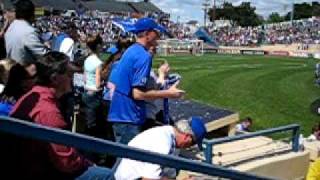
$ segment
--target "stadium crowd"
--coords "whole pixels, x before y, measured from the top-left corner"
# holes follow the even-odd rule
[[[213,24],[207,28],[208,33],[219,45],[228,46],[256,46],[260,44],[290,44],[295,43],[307,45],[310,44],[320,44],[320,18],[315,17],[312,18],[294,21],[293,25],[289,22],[284,22],[272,24],[267,24],[255,27],[244,27],[228,25],[220,27]],[[80,15],[74,14],[67,16],[57,16],[53,15],[49,16],[39,16],[34,23],[34,25],[40,33],[43,40],[46,41],[63,30],[70,26],[70,21],[76,27],[78,36],[82,42],[85,42],[86,37],[90,34],[100,34],[104,42],[113,42],[121,35],[131,35],[123,33],[119,27],[113,23],[113,20],[118,19],[135,19],[125,14],[119,14],[101,13],[97,11],[88,11]],[[180,39],[192,39],[196,38],[194,34],[194,29],[189,25],[181,23],[176,23],[169,20],[165,15],[150,13],[146,16],[154,18],[157,22],[166,27],[171,36]],[[0,15],[0,23],[3,25],[6,18]],[[301,47],[302,49],[306,49],[308,47]]]
[[[76,132],[125,144],[130,146],[163,154],[176,155],[176,148],[188,148],[197,144],[202,148],[202,140],[207,132],[202,119],[198,117],[193,117],[175,122],[165,118],[168,106],[166,104],[168,98],[181,98],[185,92],[178,88],[179,78],[169,78],[170,65],[165,61],[159,65],[157,72],[152,72],[152,59],[156,52],[157,42],[162,34],[168,33],[166,29],[151,18],[143,17],[136,21],[131,31],[132,37],[128,39],[121,36],[116,36],[112,29],[109,17],[91,18],[86,16],[74,19],[59,17],[42,18],[35,20],[35,6],[31,0],[19,0],[14,4],[15,8],[3,23],[3,29],[1,36],[4,46],[0,55],[7,57],[0,61],[0,78],[3,89],[0,95],[0,115],[12,117],[49,127],[71,131],[75,116],[75,107],[79,105],[83,112],[82,117],[86,123],[83,131],[76,128]],[[0,176],[16,179],[22,178],[27,179],[108,179],[113,175],[110,169],[115,162],[114,158],[104,155],[98,155],[83,151],[67,146],[14,136],[6,133],[0,133],[0,140],[1,147],[0,154],[2,163]],[[167,171],[159,165],[130,160],[122,159],[119,163],[114,175],[116,180],[174,178],[176,174],[174,170]],[[117,38],[117,42],[111,47],[107,49],[109,56],[105,61],[101,59],[106,41]],[[76,56],[78,43],[88,52],[82,59]],[[82,82],[74,82],[77,72]],[[44,33],[49,33],[50,38],[41,37]],[[163,104],[156,103],[164,99]]]
[[[305,44],[320,44],[320,18],[314,18],[296,21],[292,27],[291,22],[286,22],[255,27],[242,27],[236,26],[216,28],[208,28],[209,33],[220,45],[229,46],[246,46],[262,44],[290,44],[294,43]],[[121,30],[116,26],[112,24],[112,19],[119,18],[125,19],[130,17],[124,16],[107,14],[99,15],[99,13],[94,13],[94,15],[88,15],[71,17],[53,16],[47,16],[39,17],[36,22],[36,26],[40,31],[42,33],[52,32],[53,34],[62,29],[71,22],[74,22],[78,30],[78,35],[84,39],[88,34],[99,33],[105,42],[112,42],[121,34]],[[172,36],[181,39],[191,39],[196,38],[193,34],[191,28],[182,24],[172,22],[167,20],[163,22],[160,18],[156,18],[156,20],[168,29]]]
[[[124,17],[112,15],[106,15],[102,16],[102,15],[95,14],[94,16],[87,15],[70,17],[62,16],[42,16],[38,18],[35,23],[35,26],[39,29],[41,34],[49,36],[47,37],[43,37],[46,41],[51,35],[58,34],[61,29],[69,29],[68,24],[74,24],[78,34],[81,38],[80,39],[85,42],[87,35],[93,34],[97,34],[99,33],[102,38],[105,42],[111,42],[115,39],[119,31],[119,28],[112,27],[112,19],[117,17],[124,18]]]
[[[77,33],[80,38],[81,42],[85,42],[88,35],[96,34],[100,34],[100,35],[105,43],[111,43],[115,41],[120,35],[125,36],[130,36],[130,33],[125,33],[114,23],[114,20],[124,20],[135,21],[137,17],[141,16],[140,14],[133,18],[127,14],[120,14],[102,13],[98,11],[87,11],[81,14],[73,13],[70,15],[59,15],[41,16],[37,17],[33,25],[41,36],[40,36],[43,41],[47,41],[49,40],[60,32],[70,28],[70,24],[74,25],[77,30]],[[181,24],[175,23],[169,20],[165,14],[147,13],[144,17],[149,17],[154,19],[169,30],[171,36],[181,38],[179,39],[187,38],[191,37],[191,33],[189,29]],[[10,15],[10,11],[0,16],[0,24],[4,25],[8,15]]]
[[[320,44],[320,18],[309,18],[311,19],[298,20],[294,21],[292,26],[290,22],[283,22],[279,23],[262,25],[263,26],[251,27],[229,26],[218,28],[213,27],[209,28],[209,33],[215,37],[217,41],[220,45],[229,46],[250,46],[260,44],[290,44],[294,43],[307,44]]]

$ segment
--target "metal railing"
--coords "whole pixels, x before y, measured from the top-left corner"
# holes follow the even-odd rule
[[[272,178],[250,174],[229,169],[205,163],[174,156],[161,154],[147,151],[131,147],[117,143],[71,132],[59,129],[44,126],[12,118],[4,117],[0,117],[0,131],[16,135],[54,143],[62,144],[89,151],[100,153],[108,154],[122,158],[127,158],[161,165],[178,169],[191,171],[213,176],[221,177],[230,179],[249,180],[267,180]]]
[[[280,132],[292,131],[292,151],[297,152],[299,151],[299,140],[300,126],[296,124],[291,124],[293,125],[289,125],[270,129],[260,131],[247,134],[240,135],[222,138],[209,140],[205,139],[204,142],[205,147],[204,151],[206,162],[212,164],[213,150],[213,146],[219,144],[230,142],[234,141],[241,140],[248,138],[252,138],[257,136],[268,135]]]

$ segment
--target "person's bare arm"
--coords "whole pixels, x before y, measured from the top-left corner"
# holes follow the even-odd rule
[[[96,80],[95,78],[96,82],[96,86],[98,90],[99,89],[101,88],[101,67],[98,67],[96,70]]]
[[[166,63],[162,65],[158,68],[158,76],[157,83],[162,84],[160,85],[164,85],[165,81],[165,77],[169,74],[170,68],[169,64],[167,63]]]
[[[181,98],[185,93],[186,92],[177,88],[179,82],[178,82],[176,83],[168,89],[166,90],[153,90],[143,91],[138,88],[133,88],[133,90],[132,94],[134,99],[137,100],[152,100],[164,98]]]

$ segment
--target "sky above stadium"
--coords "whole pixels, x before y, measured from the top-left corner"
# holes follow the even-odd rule
[[[164,11],[171,14],[172,20],[177,21],[178,17],[180,21],[185,22],[191,20],[196,20],[202,24],[203,24],[203,18],[204,14],[202,8],[202,4],[205,0],[150,0]],[[293,0],[225,0],[226,2],[231,2],[235,5],[238,5],[245,1],[250,3],[257,8],[257,13],[265,17],[266,17],[273,12],[279,12],[280,14],[284,14],[291,10],[291,5]],[[318,1],[316,0],[294,0],[295,3],[307,2]],[[224,0],[220,0],[216,0],[217,4],[221,4]],[[134,0],[139,1],[141,0]]]

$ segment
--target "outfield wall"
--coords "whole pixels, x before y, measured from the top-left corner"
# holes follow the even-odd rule
[[[158,53],[164,56],[173,55],[192,55],[215,54],[220,54],[243,55],[266,55],[275,56],[290,57],[311,58],[320,59],[320,45],[316,44],[310,46],[308,50],[297,50],[298,44],[286,45],[281,45],[254,47],[255,48],[245,47],[225,47],[223,46],[219,47],[201,46],[201,48],[193,48],[188,46],[184,47],[177,46],[177,48],[173,48],[173,46],[165,45],[158,49]]]
[[[270,50],[270,51],[258,49],[253,49],[229,48],[204,48],[203,50],[205,54],[211,54],[209,53],[218,54],[228,54],[247,55],[265,55],[276,56],[291,57],[310,58],[315,58],[320,59],[320,50],[319,48],[319,53],[303,51],[295,51],[275,50]]]

